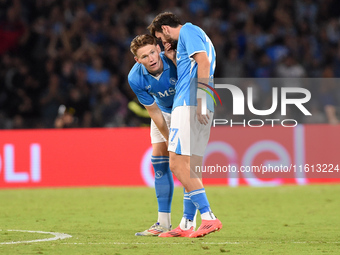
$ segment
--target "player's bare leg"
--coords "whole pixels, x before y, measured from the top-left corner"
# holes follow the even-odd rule
[[[179,155],[173,152],[169,152],[170,154],[170,168],[171,170],[177,178],[182,184],[186,191],[190,192],[194,190],[201,189],[203,188],[203,185],[199,175],[198,175],[191,169],[195,167],[194,166],[191,157],[186,155]]]

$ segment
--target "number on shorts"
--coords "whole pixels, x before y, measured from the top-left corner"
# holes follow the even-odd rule
[[[172,143],[179,129],[177,128],[170,128],[170,136],[171,138],[171,134],[172,130],[174,133],[171,139],[171,141]]]

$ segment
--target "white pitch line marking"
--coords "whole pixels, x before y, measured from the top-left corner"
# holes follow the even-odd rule
[[[166,244],[177,245],[181,245],[185,243],[143,243],[139,242],[135,243],[119,242],[108,242],[106,243],[63,243],[61,244],[72,245],[162,245]],[[262,242],[259,244],[286,244],[290,243],[295,244],[339,244],[340,242],[320,242],[316,241],[302,242],[288,241],[286,242]],[[244,245],[247,244],[255,244],[258,242],[201,242],[197,242],[197,244],[216,245],[221,245],[225,244],[234,245],[240,244]]]
[[[123,243],[117,242],[109,242],[105,243],[63,243],[61,244],[74,245],[110,245],[158,245],[156,244],[161,245],[167,244],[176,245],[182,245],[185,243],[131,243],[121,242]],[[226,242],[222,243],[200,243],[203,244],[242,244],[244,243],[232,242]]]
[[[37,231],[23,230],[8,230],[6,231],[19,232],[38,233],[43,234],[47,234],[54,235],[54,237],[50,238],[40,239],[24,241],[20,241],[4,242],[0,243],[0,245],[7,244],[12,244],[29,243],[42,242],[60,240],[73,237],[72,236],[67,234],[54,232]]]

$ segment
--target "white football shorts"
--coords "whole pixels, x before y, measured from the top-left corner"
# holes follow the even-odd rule
[[[157,143],[166,142],[166,140],[157,127],[153,120],[151,119],[150,131],[151,141],[152,144]],[[167,124],[168,128],[170,128],[171,115],[170,113],[162,112],[164,118]]]
[[[196,106],[178,106],[172,111],[171,116],[170,134],[169,135],[168,151],[175,152],[176,154],[183,155],[191,156],[192,155],[203,156],[209,140],[210,135],[210,131],[213,118],[213,112],[207,110],[209,120],[207,125],[203,125],[198,121],[196,113]]]

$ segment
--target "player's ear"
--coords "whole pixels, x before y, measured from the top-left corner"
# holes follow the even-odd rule
[[[169,26],[165,25],[163,25],[161,26],[162,30],[162,33],[165,35],[169,35]]]
[[[135,56],[134,58],[137,63],[140,63],[139,59]]]

